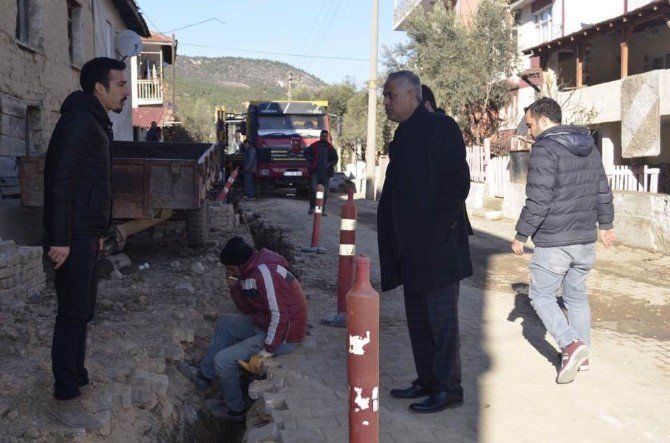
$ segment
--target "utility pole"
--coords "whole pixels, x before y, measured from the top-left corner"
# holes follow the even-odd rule
[[[367,139],[365,160],[366,164],[366,174],[365,195],[367,199],[376,198],[375,181],[376,135],[377,97],[377,69],[378,47],[378,30],[379,0],[372,0],[371,36],[370,59],[370,77],[368,83],[368,112]]]
[[[292,82],[293,78],[292,71],[289,71],[288,86],[288,100],[291,101],[292,99]]]
[[[176,105],[176,58],[177,42],[173,33],[172,36],[173,43],[172,50],[172,76],[173,84],[172,97],[173,115],[176,115],[177,110]]]

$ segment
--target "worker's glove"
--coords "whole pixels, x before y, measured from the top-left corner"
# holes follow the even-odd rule
[[[272,357],[272,354],[264,350],[263,350],[256,354],[251,356],[248,362],[245,362],[241,360],[238,360],[238,364],[244,369],[249,372],[253,374],[260,375],[264,372],[265,367],[264,363],[264,359]]]

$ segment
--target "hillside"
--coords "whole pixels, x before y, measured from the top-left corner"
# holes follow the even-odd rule
[[[197,138],[206,141],[213,140],[213,122],[215,106],[224,105],[228,110],[243,111],[242,103],[250,100],[267,98],[274,99],[287,98],[289,71],[293,76],[293,91],[315,90],[327,85],[323,81],[293,66],[282,62],[234,57],[220,57],[216,58],[179,56],[177,60],[177,115],[189,132]],[[168,72],[168,89],[172,88],[170,72]],[[171,97],[169,90],[167,97]]]

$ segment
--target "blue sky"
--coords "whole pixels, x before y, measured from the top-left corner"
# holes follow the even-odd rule
[[[179,42],[178,54],[216,57],[221,56],[231,56],[277,60],[291,64],[316,76],[329,83],[339,82],[347,75],[353,77],[360,86],[369,78],[370,27],[372,0],[136,0],[150,28],[165,32],[173,30]],[[405,39],[405,33],[392,31],[393,9],[393,0],[379,0],[379,32],[380,64],[383,45],[391,46]],[[365,61],[334,59],[308,58],[304,55],[360,59]],[[297,56],[266,54],[261,52],[303,55]],[[204,21],[201,25],[178,29]]]

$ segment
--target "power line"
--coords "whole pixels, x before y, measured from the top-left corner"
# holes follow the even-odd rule
[[[199,22],[188,25],[170,30],[164,31],[160,31],[160,33],[165,34],[169,34],[174,32],[192,27],[198,26],[211,21],[215,21],[221,24],[226,24],[226,21],[223,21],[216,17],[210,17],[210,18],[203,20]]]
[[[342,0],[338,0],[330,3],[329,8],[326,13],[323,20],[320,24],[312,39],[312,40],[307,48],[307,53],[314,54],[315,50],[318,46],[318,41],[324,34],[326,29],[335,17],[334,13],[338,7]],[[310,64],[305,62],[302,66],[303,70]]]
[[[252,50],[248,50],[237,48],[224,47],[186,43],[180,43],[180,45],[210,49],[217,49],[231,51],[235,52],[252,53],[287,56],[293,57],[310,58],[322,59],[341,60],[352,61],[369,62],[369,59],[344,57],[330,56],[322,56],[302,54],[298,54],[274,52]]]
[[[350,0],[346,0],[346,4],[343,0],[337,4],[333,17],[327,28],[320,39],[317,39],[317,45],[314,52],[312,54],[317,57],[321,51],[326,45],[329,41],[332,35],[332,31],[333,27],[338,21],[341,14],[347,9]],[[344,6],[344,8],[341,7]]]

